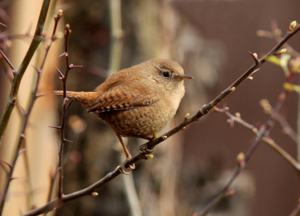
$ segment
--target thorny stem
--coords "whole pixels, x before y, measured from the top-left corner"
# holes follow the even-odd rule
[[[42,39],[42,33],[47,13],[50,2],[50,0],[44,0],[40,13],[35,33],[28,50],[18,70],[15,71],[15,74],[8,101],[3,115],[1,119],[0,126],[0,145],[1,145],[6,128],[12,112],[14,107],[16,103],[16,99],[21,81],[24,74],[34,54]]]
[[[65,51],[63,54],[65,57],[66,64],[66,68],[65,75],[60,77],[63,83],[63,97],[62,112],[60,130],[60,139],[59,156],[59,160],[58,169],[60,174],[59,177],[59,185],[58,198],[61,199],[63,195],[63,177],[64,179],[63,172],[63,155],[64,145],[66,141],[64,134],[65,123],[67,107],[67,103],[68,99],[66,95],[66,89],[67,79],[69,72],[71,69],[71,67],[69,63],[69,56],[68,52],[69,42],[69,35],[71,32],[70,26],[68,23],[65,27]]]
[[[287,32],[280,42],[275,45],[263,58],[257,60],[255,64],[250,67],[247,71],[232,84],[208,104],[203,106],[199,111],[190,117],[184,119],[184,121],[168,132],[159,137],[144,144],[147,148],[152,149],[157,145],[165,140],[165,137],[169,137],[180,131],[193,122],[196,121],[206,114],[221,101],[229,94],[233,91],[232,87],[237,87],[241,83],[247,79],[258,67],[266,61],[265,58],[270,55],[274,53],[287,41],[295,34],[300,30],[300,26],[298,24],[293,31]],[[104,177],[90,186],[78,191],[72,193],[67,195],[62,195],[62,201],[65,202],[84,196],[88,195],[94,191],[97,188],[104,185],[112,180],[121,174],[119,169],[115,169],[115,170],[109,173]],[[57,206],[58,199],[55,200],[35,209],[28,212],[23,215],[24,216],[36,215],[50,211]],[[255,141],[252,145],[257,145],[272,125],[269,124],[273,122],[267,122],[265,127],[261,129]],[[137,162],[143,159],[147,159],[146,153],[139,153],[129,160],[126,165],[132,164]],[[240,171],[239,172],[237,168],[233,175],[234,177],[227,183],[231,184]],[[220,193],[223,198],[223,193]],[[224,189],[227,191],[228,187]]]
[[[18,158],[19,156],[23,151],[21,148],[22,144],[26,137],[25,136],[25,132],[28,124],[29,118],[36,100],[38,98],[43,95],[37,95],[41,74],[41,73],[48,55],[50,48],[55,39],[55,35],[57,27],[57,24],[61,16],[60,12],[55,19],[55,26],[54,24],[52,39],[50,43],[46,48],[43,60],[40,67],[35,69],[37,72],[37,78],[36,83],[34,89],[32,93],[32,97],[27,111],[24,110],[24,120],[22,128],[16,150],[15,151],[13,160],[8,173],[2,197],[0,203],[0,216],[2,215],[4,204],[6,199],[9,186],[12,179],[13,172]]]
[[[64,144],[67,142],[71,142],[65,138],[64,135],[64,130],[65,126],[67,109],[72,102],[72,100],[68,105],[67,102],[69,99],[68,100],[66,92],[67,90],[66,84],[67,86],[67,80],[69,73],[71,69],[80,68],[83,66],[79,65],[74,65],[69,63],[69,52],[68,54],[69,46],[69,36],[71,32],[70,26],[68,23],[65,27],[65,50],[63,54],[60,56],[65,56],[66,66],[65,74],[61,74],[63,73],[58,69],[57,69],[60,75],[60,79],[62,80],[63,84],[63,97],[62,110],[61,123],[59,127],[60,131],[60,138],[59,157],[58,169],[60,174],[59,179],[59,183],[58,199],[62,201],[63,193],[63,181],[64,177],[63,172],[63,168]]]

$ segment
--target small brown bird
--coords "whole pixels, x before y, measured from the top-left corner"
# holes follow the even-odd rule
[[[87,113],[95,113],[98,117],[106,122],[116,133],[128,160],[132,157],[122,140],[121,136],[128,137],[136,137],[150,140],[154,138],[157,133],[162,130],[175,114],[181,100],[184,95],[185,91],[183,80],[188,79],[193,79],[193,77],[188,75],[184,75],[184,70],[177,62],[165,59],[153,59],[122,70],[110,76],[92,92],[77,92],[67,91],[67,97],[72,98],[87,107]],[[57,95],[63,95],[63,91],[53,91]],[[120,168],[125,174],[127,171],[124,166]],[[129,170],[135,168],[134,164],[130,166]]]

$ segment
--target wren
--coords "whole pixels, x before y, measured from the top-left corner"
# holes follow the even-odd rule
[[[134,137],[143,138],[149,140],[153,139],[155,134],[162,130],[175,114],[185,93],[184,82],[185,79],[194,79],[189,75],[184,75],[184,70],[177,62],[166,59],[153,59],[125,69],[111,75],[93,91],[89,92],[79,92],[67,91],[67,97],[72,98],[87,107],[87,113],[95,113],[101,119],[107,123],[115,132],[123,148],[127,158],[125,162],[132,157],[121,137]],[[129,168],[121,167],[121,171],[125,173],[136,167],[132,163]],[[63,95],[63,91],[54,91],[54,95]]]

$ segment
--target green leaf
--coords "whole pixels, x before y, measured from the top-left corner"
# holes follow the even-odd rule
[[[294,91],[298,93],[299,95],[300,93],[300,86],[299,85],[295,85],[288,83],[284,83],[284,89],[290,91]]]

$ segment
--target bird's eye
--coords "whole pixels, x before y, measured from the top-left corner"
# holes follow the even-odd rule
[[[163,76],[166,77],[170,77],[170,73],[166,71],[164,73],[163,71]]]

